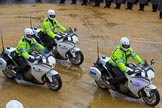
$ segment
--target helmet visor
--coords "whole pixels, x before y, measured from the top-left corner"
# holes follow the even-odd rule
[[[130,48],[130,45],[127,45],[123,44],[122,47],[126,49]]]
[[[27,34],[26,37],[29,38],[33,38],[33,35]]]
[[[55,18],[55,15],[50,15],[51,18]]]

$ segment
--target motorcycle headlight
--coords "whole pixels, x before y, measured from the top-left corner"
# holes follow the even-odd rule
[[[78,44],[78,37],[76,35],[73,35],[67,39],[69,40],[76,44],[77,42]]]

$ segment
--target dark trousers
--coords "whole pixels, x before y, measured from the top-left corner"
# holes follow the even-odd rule
[[[41,0],[35,0],[35,2],[41,2]]]
[[[55,40],[46,34],[45,34],[42,32],[40,32],[40,38],[46,48],[50,51],[54,48],[52,47],[57,45],[56,44]]]
[[[116,5],[115,9],[120,9],[121,5],[121,3],[116,3]]]
[[[83,3],[81,3],[87,5],[88,0],[83,0]]]
[[[126,2],[126,0],[125,0],[121,3],[125,4]]]
[[[76,4],[77,0],[72,0],[72,3],[75,4]]]
[[[134,4],[137,4],[138,2],[138,0],[135,0]]]
[[[95,6],[100,6],[100,0],[95,0]]]
[[[115,74],[116,76],[109,82],[114,85],[118,84],[122,84],[125,83],[126,79],[124,72],[120,71],[117,67],[113,67],[112,70]]]
[[[65,3],[65,0],[60,0],[60,3]]]
[[[145,4],[139,4],[139,9],[140,7],[139,11],[144,11]]]
[[[26,61],[23,57],[18,55],[18,53],[17,55],[15,51],[15,55],[14,60],[17,64],[18,65],[18,69],[16,71],[18,72],[16,73],[23,74],[24,71],[30,68],[28,67],[30,66],[28,66]]]
[[[133,7],[133,3],[131,2],[127,2],[127,8],[125,9],[130,9],[131,11]]]
[[[112,1],[105,1],[105,7],[106,7],[110,8]]]
[[[158,5],[156,4],[152,4],[152,11],[155,12],[157,11]]]
[[[159,15],[160,19],[162,19],[162,13],[161,11]]]
[[[114,66],[110,63],[105,64],[108,65],[105,67],[109,67],[107,68],[111,71],[113,78],[110,82],[112,85],[124,84],[126,80],[126,76],[125,76],[124,72],[120,71],[120,69],[118,67]]]

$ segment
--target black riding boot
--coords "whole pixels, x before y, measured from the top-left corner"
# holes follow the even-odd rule
[[[120,9],[121,5],[121,3],[116,3],[116,5],[115,9]]]
[[[133,6],[133,5],[132,1],[130,4],[130,8],[128,9],[132,10]]]
[[[160,19],[162,19],[162,12],[160,12],[159,17],[160,15]]]
[[[139,11],[144,11],[144,8],[145,4],[140,4],[140,6],[138,7],[140,7]]]

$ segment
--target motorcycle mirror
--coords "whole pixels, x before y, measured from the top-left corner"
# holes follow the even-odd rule
[[[151,61],[151,65],[155,63],[155,60],[153,58]]]
[[[78,31],[77,30],[77,28],[74,28],[74,32]]]

